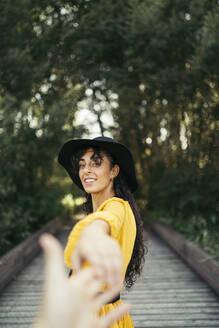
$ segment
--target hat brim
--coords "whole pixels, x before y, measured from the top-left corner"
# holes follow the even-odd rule
[[[125,176],[131,191],[133,192],[137,189],[138,185],[135,170],[134,162],[131,154],[128,148],[122,144],[118,143],[112,139],[109,139],[113,141],[107,141],[92,139],[74,139],[65,143],[62,147],[59,153],[58,157],[58,161],[66,170],[73,181],[80,189],[84,190],[83,186],[78,175],[73,174],[73,169],[71,159],[72,155],[81,149],[91,147],[99,147],[107,151],[115,158],[119,165],[122,171]]]

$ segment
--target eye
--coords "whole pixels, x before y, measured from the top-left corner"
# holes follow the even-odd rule
[[[102,161],[101,159],[97,157],[98,158],[94,158],[92,161],[92,166],[95,167],[99,167],[101,165]]]
[[[81,163],[78,164],[78,168],[80,169],[85,167],[85,164],[81,162]]]

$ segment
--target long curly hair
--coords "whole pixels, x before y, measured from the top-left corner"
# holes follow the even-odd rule
[[[114,188],[115,196],[121,198],[129,203],[134,215],[136,223],[136,237],[133,251],[131,259],[127,268],[125,278],[126,288],[129,289],[133,286],[139,275],[141,274],[145,260],[145,254],[147,253],[147,249],[144,238],[143,231],[143,222],[140,213],[139,209],[132,193],[127,183],[126,178],[123,173],[121,169],[118,175],[114,180]],[[113,168],[115,164],[119,164],[111,154],[107,151],[98,147],[92,147],[94,153],[92,157],[96,156],[103,161],[102,152],[106,155],[110,162],[111,168]],[[79,165],[78,165],[80,158],[84,155],[88,148],[83,148],[85,149],[81,149],[72,156],[72,162],[74,174],[78,176],[79,169]],[[83,205],[83,209],[86,214],[89,214],[93,212],[92,198],[91,195],[85,192],[85,198],[86,200]]]

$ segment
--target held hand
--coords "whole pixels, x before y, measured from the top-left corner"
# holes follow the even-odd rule
[[[67,278],[63,267],[63,256],[61,247],[55,238],[46,234],[40,238],[40,242],[45,254],[45,293],[43,307],[33,327],[34,328],[84,328],[107,328],[115,321],[120,319],[128,311],[130,306],[124,303],[120,305],[114,310],[105,316],[97,318],[96,314],[104,304],[108,302],[120,292],[121,284],[117,284],[104,293],[98,294],[103,282],[98,278],[92,268],[88,268],[81,271],[70,279]]]
[[[121,250],[119,245],[117,241],[105,233],[101,227],[101,223],[106,224],[108,223],[98,221],[97,223],[95,220],[95,224],[91,224],[85,228],[80,238],[76,248],[73,255],[72,260],[74,271],[78,272],[82,266],[85,261],[90,263],[94,269],[97,277],[101,279],[106,283],[112,286],[116,283],[121,282],[122,278],[122,274],[123,262]]]

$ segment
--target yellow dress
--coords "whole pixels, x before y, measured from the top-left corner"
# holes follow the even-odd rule
[[[85,228],[88,224],[97,219],[101,219],[107,222],[110,226],[110,236],[116,239],[120,245],[123,257],[124,264],[123,271],[123,280],[125,279],[125,275],[129,262],[131,258],[134,246],[136,234],[136,225],[134,215],[128,202],[121,199],[121,198],[114,197],[103,202],[96,212],[90,214],[76,224],[71,232],[69,236],[67,245],[65,249],[64,256],[65,264],[72,270],[72,265],[71,261],[72,255],[79,239],[81,231]],[[111,328],[130,328],[134,327],[131,317],[128,313],[123,318],[112,325]],[[117,302],[110,304],[105,305],[100,311],[100,315],[106,314],[109,311],[115,308],[118,304],[123,301],[119,300]]]

